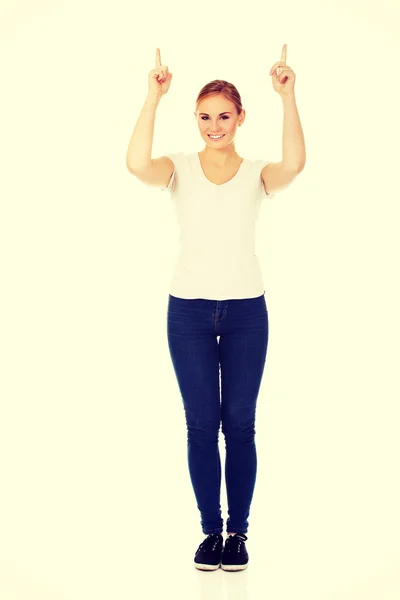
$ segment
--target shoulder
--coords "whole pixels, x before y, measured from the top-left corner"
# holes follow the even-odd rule
[[[188,166],[192,164],[193,157],[193,153],[175,152],[171,153],[164,154],[164,157],[168,157],[172,162],[176,171],[180,171],[185,172]]]
[[[187,161],[188,159],[191,155],[183,152],[175,152],[171,153],[168,153],[163,155],[169,157],[171,160],[179,162],[183,161]]]

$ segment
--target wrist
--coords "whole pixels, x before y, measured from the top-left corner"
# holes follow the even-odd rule
[[[292,93],[288,94],[280,94],[280,97],[283,102],[287,101],[291,102],[291,101],[295,100],[295,95],[293,91]]]
[[[152,92],[148,94],[146,98],[146,102],[150,104],[155,104],[156,106],[159,102],[162,96],[161,94],[152,93]]]

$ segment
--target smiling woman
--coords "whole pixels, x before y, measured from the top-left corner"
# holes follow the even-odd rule
[[[269,328],[264,284],[258,259],[255,253],[255,226],[262,202],[273,197],[275,192],[287,188],[300,170],[287,166],[302,163],[293,160],[303,156],[298,151],[290,152],[290,142],[285,144],[286,161],[276,162],[243,158],[235,150],[235,137],[246,116],[239,92],[233,84],[223,80],[214,80],[203,87],[197,97],[194,114],[204,146],[202,150],[188,153],[176,152],[152,159],[151,155],[156,108],[163,94],[169,90],[170,76],[157,51],[155,68],[149,75],[150,91],[129,144],[127,163],[129,170],[140,180],[170,193],[180,230],[180,248],[169,290],[167,317],[168,344],[185,411],[187,431],[187,454],[190,477],[200,515],[200,524],[205,538],[198,547],[194,559],[195,568],[206,570],[241,570],[247,568],[248,556],[245,546],[250,509],[256,478],[257,462],[255,442],[255,410],[265,363]],[[222,542],[223,521],[220,508],[221,468],[217,440],[221,422],[226,446],[225,470],[229,517],[226,524],[228,537],[224,549]],[[285,112],[293,110],[293,103],[287,102]]]
[[[203,87],[198,94],[194,115],[197,120],[200,133],[206,144],[202,152],[203,158],[220,165],[224,165],[235,157],[240,158],[235,149],[234,141],[237,130],[243,123],[245,118],[245,112],[242,106],[240,94],[234,85],[224,80],[214,80]]]

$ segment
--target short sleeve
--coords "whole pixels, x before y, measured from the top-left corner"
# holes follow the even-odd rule
[[[163,155],[168,157],[173,161],[174,165],[174,169],[169,182],[167,186],[165,187],[160,188],[162,192],[163,191],[172,191],[174,188],[176,176],[177,165],[178,161],[177,156],[178,158],[178,153],[174,153],[172,154],[164,154],[166,155]]]
[[[272,198],[275,196],[275,193],[267,193],[265,190],[264,184],[261,176],[261,172],[262,170],[265,166],[274,161],[265,161],[261,160],[259,161],[260,169],[260,183],[262,188],[263,196],[263,197]]]

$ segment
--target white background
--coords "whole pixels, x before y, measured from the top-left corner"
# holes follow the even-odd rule
[[[359,1],[266,3],[108,2],[2,1],[0,17],[1,52],[0,219],[1,284],[0,545],[0,595],[3,600],[177,599],[286,600],[398,600],[400,595],[399,386],[399,79],[399,4],[394,0],[367,5]],[[235,139],[238,154],[253,159],[281,161],[283,109],[268,72],[287,42],[287,63],[296,73],[295,93],[306,142],[307,166],[288,189],[263,203],[258,222],[256,252],[263,270],[270,327],[266,365],[257,405],[256,435],[258,472],[248,531],[249,570],[239,573],[201,573],[192,566],[195,550],[204,537],[188,473],[184,411],[167,344],[167,303],[179,232],[169,194],[143,184],[126,170],[127,146],[147,93],[148,72],[155,67],[156,47],[174,77],[157,110],[152,157],[167,153],[201,151],[204,146],[193,115],[197,93],[208,82],[219,77],[237,85],[247,116]],[[220,433],[220,452],[224,464],[224,439]],[[221,500],[226,519],[224,479]]]

